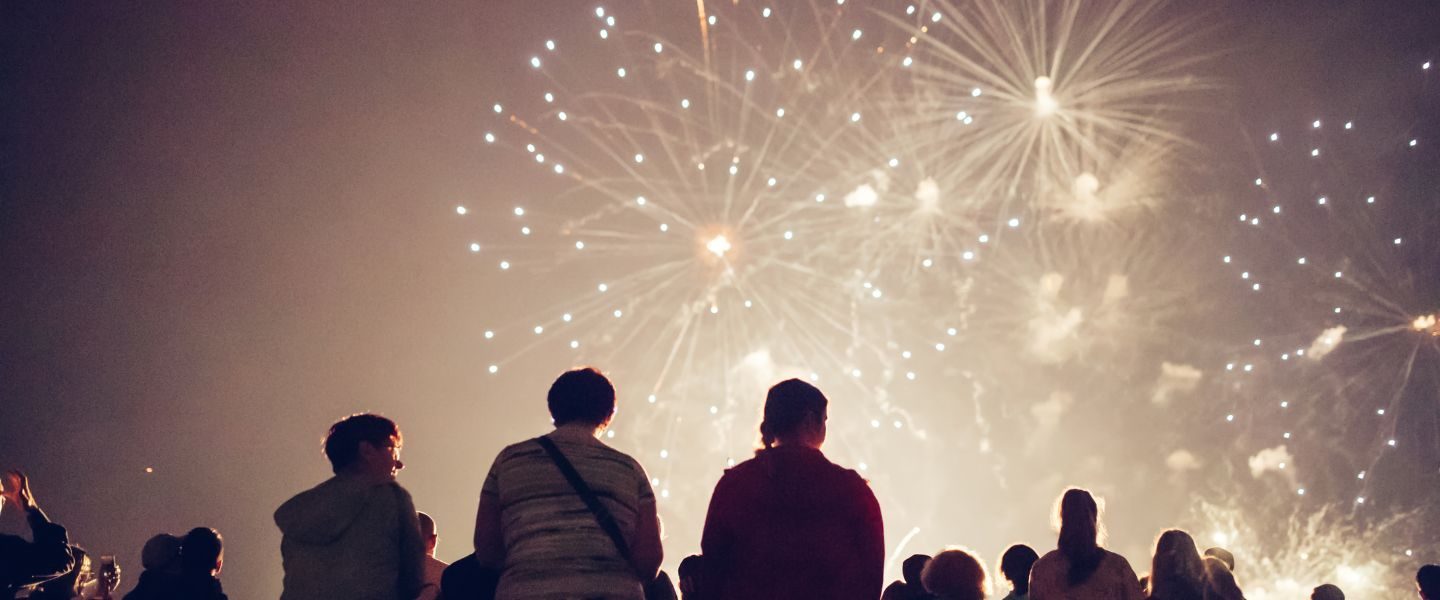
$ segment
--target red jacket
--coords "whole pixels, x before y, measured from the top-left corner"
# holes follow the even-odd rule
[[[883,584],[884,540],[880,508],[867,483],[855,472],[829,462],[819,450],[802,447],[779,447],[761,451],[756,457],[725,471],[712,496],[702,538],[702,552],[706,562],[705,583],[717,592],[716,600],[815,600],[877,600]]]

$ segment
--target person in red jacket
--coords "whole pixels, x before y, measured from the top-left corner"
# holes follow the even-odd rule
[[[760,429],[764,446],[754,457],[724,472],[712,496],[702,536],[702,552],[706,566],[707,598],[718,600],[788,599],[874,600],[880,596],[883,579],[884,544],[881,510],[867,482],[855,472],[830,462],[819,449],[825,440],[828,401],[821,391],[800,379],[789,379],[770,388]]]

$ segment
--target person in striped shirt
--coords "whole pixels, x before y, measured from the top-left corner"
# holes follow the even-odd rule
[[[501,569],[496,600],[643,600],[644,594],[638,571],[653,579],[663,558],[655,496],[645,471],[635,459],[603,443],[600,438],[615,413],[615,391],[609,380],[593,367],[567,371],[553,382],[546,400],[556,429],[546,435],[570,462],[614,518],[631,549],[632,557],[623,556],[541,445],[534,438],[505,447],[494,460],[481,490],[474,541],[477,559],[487,567]]]

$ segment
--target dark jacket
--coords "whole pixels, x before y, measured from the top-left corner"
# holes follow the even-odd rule
[[[216,577],[206,574],[182,574],[179,583],[180,594],[176,600],[229,600],[223,591],[221,583]]]
[[[148,569],[141,573],[137,585],[132,591],[125,595],[123,600],[169,600],[181,597],[180,577],[177,573]]]
[[[884,553],[882,520],[878,503],[866,482],[855,472],[833,464],[817,449],[789,446],[763,450],[757,456],[728,470],[718,483],[710,503],[702,539],[702,550],[706,563],[706,581],[715,583],[718,600],[789,599],[873,600],[882,594]]]
[[[14,535],[0,535],[0,600],[10,600],[20,588],[54,579],[68,573],[75,563],[69,549],[67,531],[61,526],[50,522],[39,508],[27,509],[27,520],[32,531],[33,543]]]

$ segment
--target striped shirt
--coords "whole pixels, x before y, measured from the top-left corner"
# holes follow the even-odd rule
[[[543,448],[534,439],[507,446],[497,457],[484,482],[482,493],[499,506],[505,561],[496,596],[497,600],[643,600],[643,589],[629,564]],[[637,461],[593,438],[579,439],[552,434],[548,436],[573,465],[633,544],[641,504],[656,502],[648,477]]]

